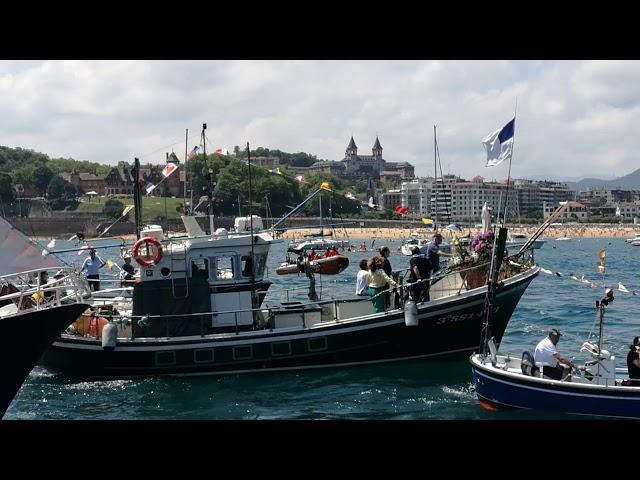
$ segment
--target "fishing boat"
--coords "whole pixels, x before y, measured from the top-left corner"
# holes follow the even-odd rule
[[[551,411],[573,414],[628,418],[640,418],[640,382],[628,378],[626,368],[615,368],[614,357],[606,350],[602,349],[602,329],[605,309],[614,298],[611,289],[607,291],[603,299],[596,303],[599,312],[600,332],[597,342],[584,342],[581,349],[587,357],[584,372],[576,369],[565,379],[561,380],[550,379],[541,375],[542,365],[536,364],[528,351],[521,355],[497,354],[495,343],[489,342],[489,352],[473,354],[470,358],[474,386],[479,400],[482,404],[498,409],[511,408],[518,408]]]
[[[265,301],[270,286],[265,267],[271,246],[279,241],[272,236],[286,219],[323,190],[322,185],[269,230],[264,229],[260,217],[250,215],[251,221],[238,221],[233,231],[213,227],[214,218],[210,215],[209,233],[204,233],[192,217],[182,217],[188,237],[167,237],[159,228],[138,229],[139,217],[136,213],[136,230],[139,235],[131,254],[142,272],[133,287],[131,310],[93,306],[94,312],[116,327],[116,334],[105,339],[98,329],[87,334],[69,331],[58,338],[42,357],[42,366],[71,375],[95,378],[123,378],[153,375],[206,375],[346,366],[467,355],[477,349],[485,311],[486,281],[470,282],[470,271],[486,272],[486,264],[470,265],[458,270],[440,269],[433,278],[420,280],[430,283],[430,301],[416,303],[410,296],[413,285],[406,282],[407,270],[399,276],[399,302],[376,313],[368,297],[317,299],[314,275],[310,268],[304,271],[309,280],[309,302]],[[494,305],[496,339],[501,337],[521,297],[540,270],[532,261],[530,248],[511,257],[510,267],[503,274]],[[134,203],[140,203],[140,187],[134,182]]]
[[[117,378],[150,375],[220,374],[367,364],[467,354],[477,348],[484,310],[485,285],[469,285],[459,271],[443,271],[431,286],[431,301],[414,304],[407,297],[408,288],[401,286],[401,305],[376,314],[368,298],[279,303],[263,302],[270,284],[263,274],[270,246],[276,242],[268,232],[223,232],[203,236],[191,235],[188,240],[163,237],[159,232],[143,231],[136,258],[144,263],[139,281],[133,288],[133,307],[131,312],[99,313],[117,328],[117,338],[105,343],[99,335],[63,334],[44,355],[41,362],[46,367],[69,374],[101,378]],[[504,281],[496,300],[496,336],[501,337],[520,298],[540,269],[524,260]]]
[[[90,306],[82,299],[89,292],[85,284],[73,273],[73,269],[67,269],[52,258],[43,258],[40,253],[40,249],[4,219],[0,217],[0,233],[3,256],[0,265],[0,418],[3,416],[24,381],[45,351],[68,325],[69,325]],[[60,278],[48,283],[40,282],[44,277],[41,273],[49,270],[56,272],[56,276]],[[24,266],[37,268],[30,268],[20,271]]]

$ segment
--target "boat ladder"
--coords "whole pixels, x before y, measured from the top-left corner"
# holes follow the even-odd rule
[[[174,298],[186,298],[189,296],[188,277],[186,255],[186,251],[176,251],[171,248],[171,271],[172,291]],[[183,274],[184,276],[180,278],[176,278],[176,274]]]

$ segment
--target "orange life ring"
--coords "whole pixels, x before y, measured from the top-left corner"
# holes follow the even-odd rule
[[[162,258],[163,253],[162,248],[159,241],[152,237],[145,237],[138,240],[134,245],[132,251],[132,256],[140,266],[150,266],[157,265]],[[154,245],[156,248],[156,253],[154,257],[150,259],[149,252],[149,245]],[[139,250],[143,243],[146,245],[147,255],[140,255]]]

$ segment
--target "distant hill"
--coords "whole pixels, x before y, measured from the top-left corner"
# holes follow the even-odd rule
[[[593,178],[585,178],[577,182],[566,182],[569,188],[573,190],[584,190],[598,188],[605,188],[609,189],[613,188],[634,189],[640,190],[640,168],[631,173],[621,177],[611,180],[605,180]]]

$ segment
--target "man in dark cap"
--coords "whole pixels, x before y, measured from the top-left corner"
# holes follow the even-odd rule
[[[569,375],[572,368],[582,369],[585,367],[580,367],[576,365],[568,359],[559,354],[556,346],[562,334],[558,329],[552,328],[545,339],[541,340],[536,347],[534,355],[534,362],[543,364],[543,375],[555,380],[570,380]]]
[[[426,259],[430,262],[433,273],[437,272],[440,268],[440,256],[451,257],[452,255],[441,250],[440,247],[443,241],[443,236],[439,233],[435,233],[433,236],[433,241],[429,245],[427,250],[427,254]]]
[[[410,262],[410,276],[409,281],[413,283],[430,278],[431,274],[431,263],[422,255],[418,246],[413,246],[411,249],[412,255]],[[416,303],[427,301],[430,299],[429,292],[429,280],[414,284],[411,288],[411,295]]]

